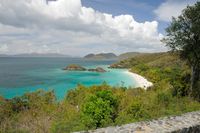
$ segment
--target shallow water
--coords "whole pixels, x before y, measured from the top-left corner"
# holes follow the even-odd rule
[[[102,84],[104,81],[113,86],[120,86],[122,85],[127,87],[132,86],[133,88],[136,84],[133,78],[125,72],[127,70],[123,69],[118,70],[116,69],[109,69],[106,67],[116,61],[97,61],[85,60],[78,58],[22,58],[20,57],[16,58],[12,58],[0,58],[0,95],[6,98],[11,98],[22,95],[27,92],[31,92],[39,89],[50,90],[54,90],[58,99],[62,99],[66,94],[67,91],[74,88],[79,84],[82,84],[86,86],[97,85]],[[108,71],[105,73],[89,72],[87,71],[83,72],[63,71],[62,68],[70,64],[78,64],[87,68],[94,68],[98,66],[105,68]]]

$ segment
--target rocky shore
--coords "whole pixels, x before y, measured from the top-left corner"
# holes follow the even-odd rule
[[[87,69],[79,65],[75,64],[71,64],[69,65],[62,70],[75,71],[86,71]]]
[[[102,69],[104,68],[98,67],[94,69],[88,69],[88,71],[97,72],[106,72],[106,70]]]
[[[107,68],[116,69],[121,69],[126,68],[124,65],[120,64],[112,64]]]
[[[95,68],[87,69],[79,65],[75,64],[71,64],[69,65],[62,70],[75,71],[85,71],[98,72],[102,72],[100,73],[106,72],[106,70],[100,67]]]

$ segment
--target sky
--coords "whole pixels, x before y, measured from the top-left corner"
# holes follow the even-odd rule
[[[165,29],[170,23],[172,16],[176,17],[181,14],[181,11],[188,5],[192,5],[198,0],[47,0],[19,0],[15,1],[11,0],[0,0],[0,54],[11,54],[34,53],[56,53],[74,56],[82,56],[90,53],[113,52],[117,54],[134,51],[139,52],[159,52],[169,50],[160,41],[165,35]]]

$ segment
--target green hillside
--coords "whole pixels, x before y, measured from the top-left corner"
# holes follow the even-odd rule
[[[122,60],[135,57],[136,56],[141,54],[143,53],[135,52],[129,52],[121,54],[118,56],[119,61],[120,60]]]
[[[177,73],[177,77],[181,75],[179,74],[189,74],[189,68],[186,63],[182,60],[181,60],[177,54],[168,52],[166,53],[161,53],[145,54],[141,54],[133,58],[120,61],[117,63],[110,65],[111,68],[126,68],[131,69],[131,71],[139,74],[142,75],[147,78],[151,81],[155,83],[159,81],[161,79],[166,78],[168,77],[168,81],[171,78],[175,78],[175,77]],[[156,77],[159,78],[161,78],[160,79],[156,79]]]

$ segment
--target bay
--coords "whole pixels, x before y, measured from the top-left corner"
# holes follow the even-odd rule
[[[0,95],[6,98],[11,98],[25,94],[23,93],[31,92],[35,91],[39,89],[48,90],[54,90],[56,95],[58,99],[62,99],[66,94],[68,90],[73,89],[78,85],[76,84],[81,84],[87,86],[95,85],[99,85],[105,82],[110,85],[115,86],[135,87],[136,83],[132,77],[124,72],[128,70],[123,69],[117,70],[119,69],[108,69],[108,66],[117,61],[111,60],[106,60],[102,61],[96,60],[85,60],[81,58],[52,58],[46,58],[48,57],[43,58],[29,57],[30,58],[22,57],[0,57]],[[70,64],[78,64],[82,66],[87,68],[91,68],[102,67],[108,71],[105,73],[92,72],[84,71],[85,72],[77,71],[65,71],[61,69],[65,67]]]

